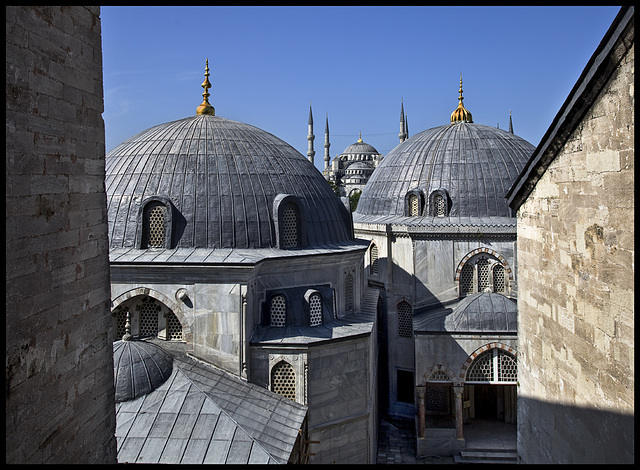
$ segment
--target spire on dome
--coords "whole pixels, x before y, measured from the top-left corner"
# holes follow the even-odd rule
[[[404,142],[406,140],[407,136],[406,128],[405,115],[403,105],[403,100],[401,97],[401,102],[400,123],[400,131],[398,135],[399,137],[400,142]]]
[[[509,122],[509,132],[513,134],[513,127],[512,122],[511,111],[510,109]]]
[[[206,60],[205,74],[205,79],[201,86],[204,88],[203,98],[203,102],[198,106],[196,111],[197,115],[215,115],[215,110],[213,106],[209,103],[208,98],[210,95],[207,89],[211,88],[211,84],[208,79],[209,75],[208,58]]]
[[[451,115],[451,123],[458,122],[468,122],[472,123],[473,122],[472,118],[472,114],[465,108],[463,104],[462,87],[462,73],[460,79],[459,98],[458,96],[459,102],[458,106]]]
[[[363,142],[361,138],[361,131],[359,131],[359,138],[357,142],[360,143],[362,143]]]

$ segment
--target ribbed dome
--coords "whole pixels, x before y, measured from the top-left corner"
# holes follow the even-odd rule
[[[511,217],[510,212],[504,196],[524,166],[534,149],[533,145],[513,134],[493,127],[467,122],[457,122],[448,125],[432,128],[415,135],[397,146],[388,154],[374,172],[363,190],[354,217],[357,223],[362,216],[406,216],[406,195],[412,190],[420,190],[426,201],[435,190],[445,190],[451,202],[449,217]]]
[[[172,371],[172,357],[156,345],[144,341],[120,340],[113,343],[114,355],[114,381],[116,402],[128,401],[149,393],[157,388],[168,379]]]
[[[151,128],[127,140],[109,152],[106,158],[106,187],[111,248],[135,247],[141,231],[139,212],[144,200],[151,197],[165,197],[175,210],[172,247],[219,248],[264,248],[276,246],[274,220],[274,201],[277,196],[291,195],[298,198],[308,247],[352,240],[348,211],[327,184],[319,171],[293,147],[269,133],[253,126],[212,115],[198,115]]]
[[[517,306],[513,301],[502,295],[495,293],[479,293],[470,296],[462,300],[451,314],[447,316],[444,322],[444,327],[445,331],[466,332],[517,332]]]

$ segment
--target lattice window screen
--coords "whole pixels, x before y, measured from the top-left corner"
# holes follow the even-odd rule
[[[493,357],[492,350],[479,355],[472,364],[467,373],[467,381],[492,381],[494,376]]]
[[[354,282],[353,281],[353,277],[350,273],[345,278],[345,307],[346,311],[353,311],[354,305],[354,301],[353,296],[354,298],[353,286]]]
[[[116,313],[116,335],[115,340],[121,340],[125,332],[126,316],[129,309],[118,307]]]
[[[282,214],[281,229],[282,227],[282,239],[281,241],[283,248],[293,248],[298,246],[298,220],[296,211],[293,207],[289,206],[283,209]]]
[[[459,279],[460,285],[460,291],[461,295],[466,295],[470,294],[474,292],[473,287],[473,278],[474,270],[472,264],[465,264],[462,268]]]
[[[407,338],[411,338],[413,333],[412,314],[412,309],[410,303],[403,301],[399,303],[397,308],[398,312],[398,332],[399,336]]]
[[[296,388],[295,373],[293,368],[289,363],[282,361],[274,366],[271,373],[271,387],[272,391],[284,397],[295,401],[296,397]]]
[[[276,295],[278,296],[273,297],[270,304],[270,325],[273,327],[282,327],[286,325],[286,301],[285,297],[281,295]]]
[[[136,307],[139,315],[139,332],[141,336],[156,336],[158,331],[158,314],[161,310],[161,306],[152,298],[147,296],[142,298]]]
[[[483,292],[485,288],[489,287],[489,261],[483,258],[478,260],[477,265],[478,287],[478,292]]]
[[[322,324],[322,305],[321,296],[318,294],[312,294],[309,299],[310,307],[310,326],[314,326]]]
[[[443,386],[427,386],[426,389],[425,398],[425,402],[426,410],[430,411],[441,412],[447,412],[447,404],[446,395],[448,391],[448,388]]]
[[[182,340],[183,336],[182,335],[182,326],[179,320],[176,315],[172,312],[167,312],[167,338],[171,340]]]
[[[149,210],[149,217],[148,221],[149,233],[148,243],[149,247],[162,248],[165,246],[165,229],[166,207],[163,205],[158,204]]]
[[[451,378],[449,377],[447,373],[441,370],[436,370],[438,371],[433,372],[429,378],[428,382],[451,382]]]
[[[373,244],[371,248],[370,255],[370,264],[371,274],[378,274],[378,249],[377,245]]]
[[[417,195],[413,194],[412,193],[409,197],[409,216],[418,216],[420,215],[419,198]]]
[[[496,264],[493,269],[493,280],[494,292],[504,293],[506,291],[505,278],[505,272],[504,267],[500,264]]]
[[[446,212],[445,200],[444,200],[443,196],[439,195],[436,195],[434,199],[435,211],[435,216],[440,217],[444,217]]]
[[[498,381],[503,382],[513,382],[517,381],[517,362],[515,358],[509,354],[503,351],[498,351]]]

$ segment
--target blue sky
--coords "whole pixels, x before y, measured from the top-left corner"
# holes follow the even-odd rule
[[[106,145],[107,152],[128,138],[155,125],[192,116],[202,99],[205,59],[209,59],[211,90],[210,101],[219,116],[253,125],[282,138],[306,156],[309,104],[313,107],[315,143],[315,166],[323,169],[325,117],[328,113],[332,159],[359,137],[385,155],[398,144],[400,105],[403,99],[410,135],[449,122],[451,112],[457,107],[459,80],[462,73],[465,107],[473,113],[474,122],[507,129],[511,110],[515,134],[537,145],[615,17],[620,7],[341,7],[337,6],[315,7],[101,7]]]

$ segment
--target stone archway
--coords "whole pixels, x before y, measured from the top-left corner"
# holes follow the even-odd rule
[[[120,295],[112,300],[112,313],[115,318],[124,307],[132,307],[138,303],[137,300],[141,301],[146,298],[152,299],[158,303],[159,310],[163,315],[164,321],[163,328],[159,330],[166,330],[163,335],[165,339],[177,339],[171,332],[178,327],[176,321],[181,329],[181,339],[188,344],[192,343],[192,335],[191,328],[180,305],[162,293],[146,287],[139,287],[130,290]],[[140,325],[136,325],[138,333],[140,330]],[[117,329],[117,320],[116,322],[116,331]]]

